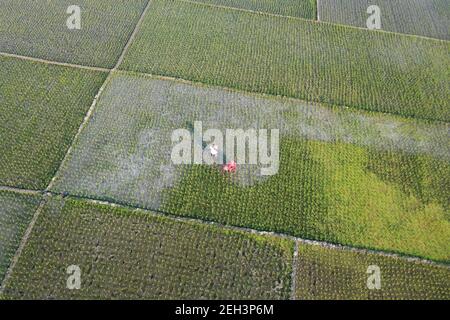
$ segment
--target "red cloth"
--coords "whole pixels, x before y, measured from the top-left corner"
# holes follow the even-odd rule
[[[226,172],[235,172],[236,170],[237,165],[236,164],[234,161],[232,161],[230,162],[225,165],[224,164],[223,170]]]

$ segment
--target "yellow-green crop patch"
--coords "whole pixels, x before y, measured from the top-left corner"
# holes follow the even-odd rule
[[[98,90],[106,77],[106,73],[94,71],[50,65],[1,56],[0,63],[0,185],[34,189],[44,189],[56,172]]]
[[[409,261],[405,259],[375,254],[352,251],[345,249],[330,248],[314,245],[309,245],[300,243],[297,260],[298,266],[296,272],[296,299],[371,299],[427,299],[432,300],[439,299],[446,300],[450,299],[450,270],[448,266],[433,265],[417,261]]]
[[[395,34],[375,32],[292,18],[263,15],[174,0],[154,0],[120,68],[126,70],[177,77],[211,84],[257,92],[294,97],[302,99],[420,118],[450,121],[448,73],[450,43]]]
[[[149,0],[81,0],[73,1],[67,0],[47,1],[3,0],[0,7],[0,51],[61,62],[80,64],[82,65],[113,68],[135,27],[146,5]],[[69,29],[67,24],[72,25],[75,11],[70,7],[75,5],[80,9],[80,29]]]
[[[8,268],[15,253],[19,246],[21,240],[41,200],[41,197],[36,195],[27,195],[5,191],[0,191],[0,285],[1,285]]]
[[[25,248],[4,291],[6,298],[33,299],[63,298],[118,299],[288,299],[291,288],[293,242],[269,236],[265,237],[247,233],[225,230],[212,226],[157,217],[152,214],[70,199],[51,198],[39,217]],[[71,265],[73,270],[78,267],[80,281],[78,290],[73,290],[66,271]]]

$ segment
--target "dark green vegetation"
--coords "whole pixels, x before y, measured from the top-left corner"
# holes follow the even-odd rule
[[[0,185],[34,189],[44,189],[56,172],[99,88],[106,77],[106,73],[97,72],[45,64],[4,57],[0,58]]]
[[[450,117],[448,75],[449,43],[400,35],[368,31],[297,19],[261,15],[224,8],[219,8],[173,0],[154,0],[137,36],[130,48],[121,67],[123,69],[177,77],[216,85],[232,87],[250,91],[295,97],[310,101],[316,101],[414,117],[449,121]]]
[[[316,19],[316,0],[285,0],[281,1],[277,0],[194,0],[194,2],[200,2],[208,4],[224,6],[264,12],[287,16],[291,16],[309,19]]]
[[[25,195],[4,191],[0,191],[0,285],[1,285],[7,270],[24,234],[26,229],[32,218],[40,202],[40,197],[32,195]]]
[[[147,3],[147,0],[82,0],[72,1],[68,0],[48,1],[2,0],[0,12],[0,51],[61,62],[80,64],[90,66],[107,67],[112,68],[116,63]],[[81,10],[81,30],[69,30],[65,21],[71,16],[65,12],[72,5],[78,5]]]
[[[89,203],[70,199],[63,201],[57,198],[51,198],[38,220],[4,293],[7,298],[34,299],[38,298],[149,299],[237,299],[288,299],[290,291],[293,242],[271,237],[265,237],[221,229],[216,227],[158,217],[144,211],[134,212],[127,209]],[[78,265],[81,270],[81,289],[69,290],[66,286],[68,275],[65,269],[71,265]]]
[[[380,8],[381,26],[381,30],[403,33],[419,35],[448,40],[450,40],[450,13],[448,0],[400,0],[396,1],[388,0],[319,0],[320,20],[366,28],[368,19],[370,15],[366,13],[370,5],[376,5]]]
[[[450,269],[446,267],[426,264],[419,262],[378,255],[310,245],[299,244],[298,267],[296,276],[296,299],[441,299],[446,300],[450,299]],[[368,266],[377,265],[380,269],[381,289],[368,290],[367,281],[371,273],[367,273]]]

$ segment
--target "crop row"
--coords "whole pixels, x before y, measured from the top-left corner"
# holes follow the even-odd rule
[[[300,244],[299,248],[296,284],[296,299],[332,299],[336,300],[361,299],[368,300],[385,299],[427,299],[432,300],[439,299],[446,300],[450,299],[450,267],[435,265],[430,265],[415,261],[408,261],[404,259],[331,248],[312,245]]]
[[[126,70],[177,77],[216,85],[328,103],[422,118],[448,121],[450,117],[447,67],[449,43],[394,34],[375,32],[304,20],[262,15],[225,8],[217,8],[195,3],[173,0],[154,0],[120,68]]]
[[[190,222],[183,222],[158,216],[142,210],[138,211],[67,198],[49,197],[29,237],[25,247],[5,287],[3,298],[12,299],[61,298],[124,299],[182,299],[189,298],[232,299],[287,299],[290,294],[293,250],[293,242],[270,236],[261,236]],[[448,291],[450,270],[447,266],[434,265],[376,254],[299,243],[298,254],[296,260],[296,285],[295,298],[300,299],[448,299]],[[0,214],[1,237],[0,244],[2,248],[1,264],[3,276],[31,218],[41,200],[38,196],[20,194],[9,192],[0,192],[0,200],[3,205]]]
[[[0,285],[1,285],[7,270],[17,249],[28,225],[40,202],[40,197],[31,195],[23,195],[5,191],[0,191]]]
[[[389,250],[444,261],[450,261],[448,246],[450,239],[450,224],[447,217],[449,205],[448,180],[450,176],[450,163],[425,156],[391,152],[380,152],[347,144],[310,141],[283,137],[280,151],[281,160],[278,174],[252,186],[242,186],[235,183],[233,178],[223,174],[216,168],[209,166],[193,166],[174,187],[166,190],[161,209],[175,214],[222,222],[221,223],[282,232],[306,238],[321,240],[361,247]]]
[[[4,292],[6,298],[25,299],[73,299],[77,298],[108,299],[287,299],[290,293],[293,249],[293,241],[220,229],[216,227],[158,217],[145,211],[135,212],[127,209],[95,204],[77,200],[51,197],[38,219]]]
[[[449,4],[447,0],[403,0],[399,1],[383,0],[319,0],[320,20],[365,28],[367,27],[367,21],[370,15],[366,12],[370,6],[375,5],[380,9],[381,30],[432,37],[446,40],[450,40],[450,35],[449,31],[450,23],[450,15]]]
[[[282,1],[266,0],[194,0],[194,2],[199,2],[208,4],[224,6],[270,13],[288,16],[298,17],[308,19],[316,19],[316,0],[286,0]]]
[[[138,20],[149,0],[82,0],[72,1],[68,0],[48,1],[2,0],[0,11],[0,52],[4,52],[63,62],[92,66],[112,68],[116,64],[123,49],[134,29]],[[67,20],[72,21],[73,11],[66,12],[73,5],[80,7],[80,29],[68,29]]]
[[[0,185],[36,189],[44,189],[52,178],[71,143],[94,97],[105,78],[107,73],[97,72],[32,62],[8,57],[0,57]]]
[[[152,78],[118,73],[113,77],[100,98],[91,119],[75,144],[53,186],[53,191],[116,202],[224,223],[286,233],[298,236],[380,249],[392,250],[439,260],[449,260],[447,244],[450,240],[450,226],[445,214],[449,207],[448,180],[450,169],[447,124],[407,120],[398,117],[328,108],[287,99],[278,99]],[[280,129],[280,165],[277,174],[270,176],[260,176],[260,165],[239,165],[236,174],[224,175],[219,166],[175,165],[171,158],[173,131],[177,129],[191,130],[195,121],[202,121],[203,130],[217,129],[225,133],[226,129]]]

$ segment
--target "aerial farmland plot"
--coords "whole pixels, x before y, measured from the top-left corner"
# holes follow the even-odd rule
[[[385,112],[428,119],[446,121],[450,120],[448,73],[441,65],[442,61],[449,61],[449,43],[445,42],[349,28],[300,19],[255,14],[236,10],[232,8],[215,8],[208,5],[177,0],[154,0],[120,68],[124,70],[164,75],[255,92],[286,96],[362,109]]]
[[[312,0],[285,0],[281,1],[267,0],[198,0],[197,2],[219,6],[220,6],[250,10],[255,12],[276,14],[284,16],[289,16],[315,20],[317,13],[316,10],[316,1]]]
[[[444,0],[365,1],[299,0],[138,0],[12,1],[0,1],[0,300],[175,300],[164,316],[213,318],[220,311],[219,304],[199,300],[246,300],[221,309],[225,315],[272,315],[283,319],[280,312],[301,307],[299,300],[450,300],[450,59],[449,26],[450,8]],[[277,300],[295,300],[291,306]]]
[[[0,191],[1,206],[0,211],[0,228],[1,232],[0,237],[0,278],[3,280],[8,269],[24,234],[34,214],[40,203],[41,199],[38,195],[24,195],[6,191]]]
[[[52,1],[2,0],[0,14],[0,52],[16,54],[54,61],[92,66],[112,68],[118,59],[132,32],[148,0],[85,0],[75,1],[77,5],[83,13],[83,19],[80,24],[83,32],[69,29],[67,25],[72,21],[68,20],[68,11],[72,12],[70,6],[74,5],[73,1],[65,0]]]
[[[0,104],[1,108],[0,147],[0,184],[6,186],[33,189],[45,189],[58,168],[98,90],[106,77],[106,73],[102,72],[41,64],[36,62],[1,56],[0,81],[1,93]]]
[[[445,40],[450,40],[450,14],[448,8],[449,4],[447,0],[403,0],[399,1],[385,0],[320,0],[318,9],[320,21],[324,21],[355,26],[363,28],[367,28],[367,23],[368,17],[367,10],[372,5],[378,6],[380,10],[381,24],[381,30],[416,35]]]
[[[351,251],[340,248],[329,248],[315,245],[299,244],[299,250],[297,276],[298,284],[296,294],[297,299],[416,299],[450,299],[448,270],[444,267],[426,264],[416,261],[409,261],[387,256],[377,255],[372,253]],[[385,285],[385,290],[366,290],[367,279],[366,272],[369,266],[383,270]],[[407,282],[408,286],[403,285]]]
[[[89,123],[74,145],[51,189],[57,193],[67,192],[78,196],[110,201],[114,200],[126,205],[146,208],[238,226],[285,233],[291,235],[382,249],[399,250],[428,258],[449,261],[450,222],[445,218],[448,207],[448,181],[450,170],[448,153],[450,142],[445,137],[448,126],[441,123],[428,124],[420,120],[412,121],[390,116],[379,117],[375,114],[328,108],[285,99],[276,99],[137,75],[119,74],[112,79],[101,97]],[[280,128],[280,162],[277,174],[264,176],[258,166],[244,165],[234,176],[225,176],[211,165],[172,165],[171,157],[171,135],[175,129],[195,127],[194,119],[201,121],[204,131],[213,127],[224,131],[228,128]],[[402,243],[395,241],[399,234],[409,240]],[[420,228],[426,223],[434,232]],[[392,223],[399,225],[393,230]]]

